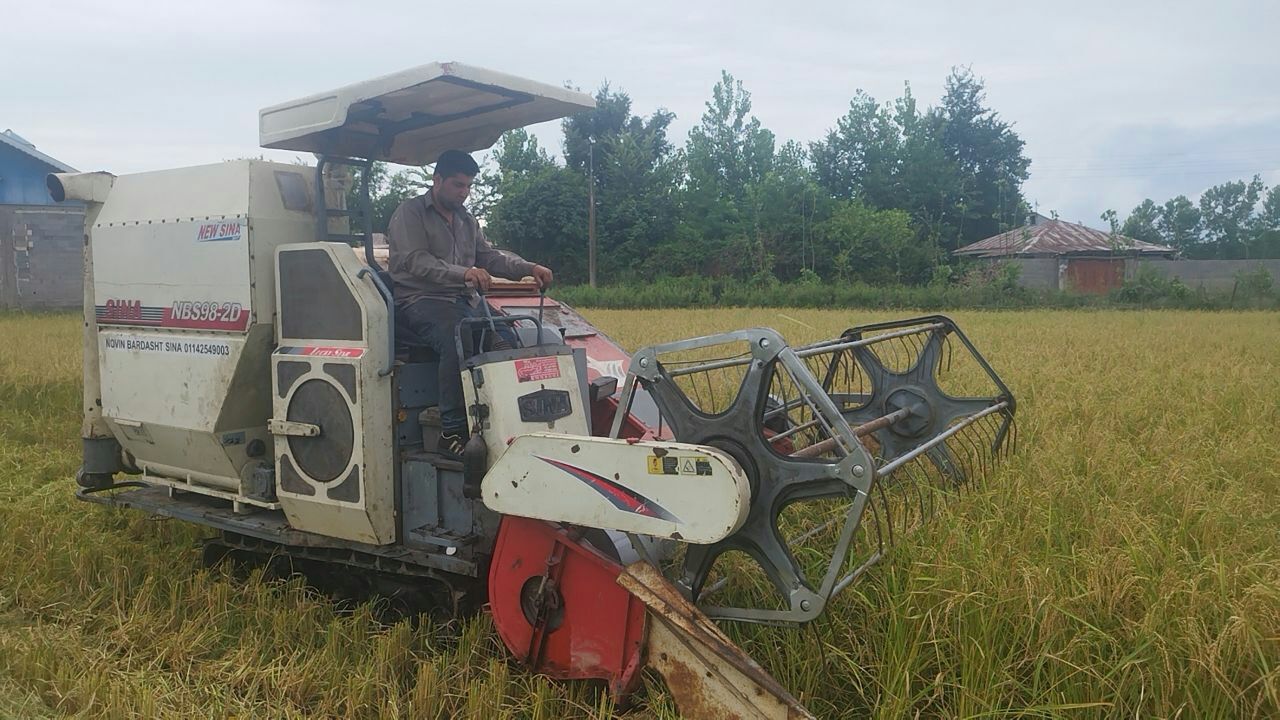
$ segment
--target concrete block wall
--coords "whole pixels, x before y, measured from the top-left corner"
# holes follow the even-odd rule
[[[1025,287],[1038,290],[1055,290],[1059,288],[1059,264],[1057,258],[1014,258],[1007,261],[1020,268],[1019,277],[1019,284]]]
[[[83,243],[84,210],[78,207],[53,207],[0,205],[0,308],[42,309],[79,307],[82,302]]]
[[[1142,265],[1147,265],[1163,276],[1177,278],[1186,285],[1193,288],[1201,287],[1210,292],[1229,292],[1234,288],[1238,273],[1254,273],[1260,266],[1268,271],[1277,285],[1280,285],[1280,259],[1248,260],[1130,260],[1126,262],[1126,279],[1134,278]]]
[[[1246,260],[1180,260],[1127,258],[1125,262],[1125,280],[1133,279],[1143,265],[1149,266],[1162,276],[1177,278],[1191,288],[1201,287],[1212,293],[1230,293],[1235,286],[1238,274],[1255,272],[1259,267],[1264,268],[1272,277],[1277,287],[1280,287],[1280,259]],[[1065,289],[1066,284],[1065,273],[1066,265],[1057,258],[1011,258],[992,262],[1006,262],[1020,267],[1019,282],[1025,287],[1038,290],[1052,290]]]

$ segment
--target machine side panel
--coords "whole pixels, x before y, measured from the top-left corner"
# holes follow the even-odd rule
[[[253,309],[250,296],[248,219],[242,214],[195,220],[135,221],[125,224],[99,224],[92,229],[94,245],[95,312],[99,326],[128,326],[244,333],[253,321]]]
[[[388,309],[369,278],[360,276],[362,264],[346,246],[333,243],[305,243],[276,249],[278,315],[306,319],[289,325],[290,334],[282,335],[283,323],[276,328],[279,345],[272,356],[272,431],[276,434],[275,455],[279,500],[292,528],[374,545],[395,543],[397,501],[393,473],[393,413],[391,376],[381,374],[388,363]]]
[[[262,278],[271,280],[275,246],[309,239],[313,225],[308,177],[293,166],[252,161],[226,163],[119,177],[91,229],[93,248],[93,289],[104,415],[122,445],[149,474],[188,484],[193,491],[211,487],[242,500],[257,492],[252,473],[273,454],[265,423],[271,412],[269,378],[275,304],[272,280],[264,292]]]

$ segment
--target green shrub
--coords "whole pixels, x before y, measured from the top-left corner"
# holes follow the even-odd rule
[[[1143,306],[1171,306],[1184,307],[1194,294],[1191,289],[1178,279],[1165,276],[1148,264],[1142,263],[1134,277],[1125,281],[1121,287],[1112,293],[1112,297],[1116,302],[1136,304]]]
[[[1264,269],[1239,277],[1235,298],[1227,294],[1211,294],[1202,288],[1191,289],[1178,280],[1163,277],[1151,267],[1142,266],[1134,277],[1108,296],[1023,288],[1019,283],[1019,267],[1014,264],[989,264],[970,268],[951,283],[945,274],[936,273],[927,285],[872,285],[859,281],[824,281],[810,271],[794,281],[783,283],[766,274],[745,281],[727,277],[660,277],[648,282],[631,282],[595,288],[584,286],[557,287],[554,292],[556,298],[574,306],[613,309],[755,307],[906,309],[926,310],[1127,307],[1156,307],[1189,309],[1280,308],[1280,297]]]

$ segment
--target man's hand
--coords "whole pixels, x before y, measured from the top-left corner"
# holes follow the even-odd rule
[[[481,292],[487,292],[492,282],[492,276],[485,270],[478,267],[471,267],[465,271],[464,278],[464,282],[470,285]]]
[[[552,284],[553,278],[553,272],[548,268],[541,265],[534,265],[531,273],[541,289],[547,289]]]

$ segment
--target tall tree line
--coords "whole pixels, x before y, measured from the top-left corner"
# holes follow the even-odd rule
[[[781,142],[753,114],[751,93],[727,71],[716,81],[701,117],[680,146],[668,134],[674,115],[666,110],[637,115],[626,92],[604,84],[595,94],[597,108],[562,121],[564,162],[556,162],[527,131],[519,130],[504,134],[477,184],[481,202],[471,202],[495,242],[552,266],[566,283],[587,280],[587,184],[595,184],[600,280],[606,282],[691,274],[727,276],[760,282],[812,278],[889,283],[928,282],[953,249],[1022,224],[1028,209],[1021,190],[1030,166],[1017,133],[987,104],[983,81],[966,68],[956,68],[947,79],[938,105],[921,109],[907,84],[901,97],[883,104],[860,90],[826,135],[813,143]],[[382,177],[375,216],[418,190],[422,174]]]
[[[1255,176],[1249,181],[1233,181],[1211,187],[1200,196],[1198,204],[1193,202],[1184,195],[1179,195],[1160,205],[1147,198],[1132,210],[1120,228],[1121,234],[1147,242],[1166,245],[1177,249],[1186,257],[1194,259],[1235,259],[1280,258],[1280,184],[1267,190],[1260,177]]]

